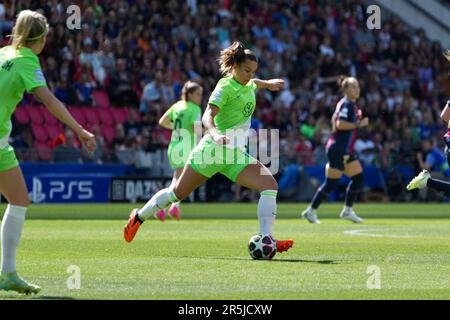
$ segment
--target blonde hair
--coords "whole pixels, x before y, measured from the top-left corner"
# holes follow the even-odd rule
[[[182,89],[181,95],[181,99],[185,101],[188,101],[188,95],[193,93],[194,92],[199,89],[202,89],[202,86],[196,82],[192,81],[187,81],[184,85]]]
[[[346,75],[340,75],[338,79],[338,85],[341,91],[341,92],[346,93],[344,92],[348,89],[349,85],[355,84],[358,80],[356,78],[352,77],[344,76]]]
[[[14,26],[12,35],[12,46],[17,49],[21,48],[34,43],[47,35],[49,28],[49,26],[45,17],[45,16],[38,12],[29,10],[23,10],[18,14],[15,26]]]
[[[225,76],[231,73],[232,68],[234,64],[239,64],[246,61],[248,59],[252,61],[259,62],[256,56],[251,50],[245,49],[244,45],[240,41],[235,41],[232,45],[224,49],[220,52],[220,56],[219,60],[220,70],[221,74]]]

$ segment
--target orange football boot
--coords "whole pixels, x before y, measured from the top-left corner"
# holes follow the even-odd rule
[[[140,226],[143,222],[144,221],[139,220],[137,213],[138,213],[138,209],[136,208],[131,211],[129,220],[128,221],[124,228],[124,232],[123,233],[125,241],[130,242],[132,242]]]
[[[276,242],[277,252],[281,253],[289,250],[294,245],[294,241],[292,240],[276,240]]]

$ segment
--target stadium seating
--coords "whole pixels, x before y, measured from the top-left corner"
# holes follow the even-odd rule
[[[107,94],[104,90],[94,90],[92,94],[92,96],[94,100],[96,106],[102,108],[106,108],[110,106],[110,103],[109,98]]]
[[[125,108],[111,108],[112,115],[116,123],[118,123],[122,124],[127,120],[128,114],[128,110]]]
[[[58,123],[59,124],[49,124],[45,126],[46,130],[47,130],[48,136],[51,139],[53,139],[57,137],[62,133],[63,133],[63,129],[62,125]]]
[[[112,114],[109,108],[100,108],[96,109],[98,115],[101,123],[103,125],[112,126],[114,123],[114,119]]]
[[[36,124],[34,123],[31,125],[32,129],[33,135],[36,141],[45,142],[47,142],[49,137],[48,133],[44,125],[40,124]]]
[[[42,109],[44,107],[40,106],[29,106],[24,109],[28,112],[28,113],[32,123],[35,124],[44,124],[45,120],[44,115]]]
[[[115,137],[115,128],[112,126],[106,126],[106,125],[101,127],[101,134],[107,143],[110,144],[113,140]]]
[[[39,159],[43,161],[51,161],[52,159],[52,149],[44,142],[39,141],[35,141],[33,146],[36,150],[38,154]]]
[[[86,119],[82,111],[81,112],[81,108],[74,106],[69,106],[68,109],[69,111],[77,122],[81,125],[84,126],[86,123]]]
[[[100,120],[98,116],[96,111],[92,108],[81,108],[81,110],[87,122],[92,125],[98,125],[100,124]]]
[[[16,121],[21,124],[29,124],[30,120],[30,118],[28,112],[25,110],[26,106],[21,106],[17,107],[15,112],[14,115]]]
[[[50,113],[47,108],[42,108],[41,112],[42,112],[44,119],[46,124],[57,124],[59,122],[57,118]]]

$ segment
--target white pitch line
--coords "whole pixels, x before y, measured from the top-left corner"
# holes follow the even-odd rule
[[[384,234],[370,233],[366,233],[364,232],[383,231],[388,229],[360,229],[358,230],[349,230],[342,232],[345,234],[361,236],[376,237],[381,237],[400,238],[414,238],[414,236],[404,235],[394,235]]]

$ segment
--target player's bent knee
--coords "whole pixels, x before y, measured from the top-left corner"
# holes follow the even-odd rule
[[[278,184],[276,180],[272,177],[270,178],[272,179],[267,179],[267,181],[264,181],[261,185],[258,191],[261,192],[265,190],[273,190],[278,191]]]

